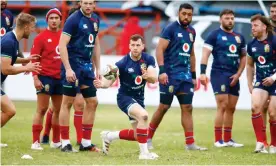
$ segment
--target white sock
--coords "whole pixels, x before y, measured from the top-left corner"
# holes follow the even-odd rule
[[[111,132],[107,133],[107,138],[111,141],[115,140],[120,139],[119,135],[120,131],[113,131],[115,132]]]
[[[85,147],[91,146],[91,140],[85,139],[82,138],[81,144]]]
[[[64,140],[60,141],[62,142],[62,148],[66,146],[68,144],[70,144],[70,140],[68,139],[69,140]]]
[[[147,143],[139,143],[140,151],[140,153],[144,154],[149,153],[147,145]]]

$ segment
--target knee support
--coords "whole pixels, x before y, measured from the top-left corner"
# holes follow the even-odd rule
[[[80,90],[84,98],[96,97],[96,89],[92,87],[87,87],[89,88],[82,89]]]
[[[190,94],[183,94],[177,95],[177,97],[180,105],[181,104],[192,104],[193,99],[193,95],[195,94],[191,93],[188,93]]]
[[[76,88],[72,87],[63,86],[63,95],[70,96],[71,97],[75,97],[76,95],[76,90],[77,92]]]
[[[170,106],[173,100],[174,95],[173,97],[173,95],[164,94],[160,94],[160,103],[161,103],[165,105],[169,105]]]

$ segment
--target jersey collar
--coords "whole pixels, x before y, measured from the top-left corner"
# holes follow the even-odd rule
[[[135,61],[133,58],[132,57],[131,52],[129,52],[129,56],[131,60]],[[137,61],[139,61],[141,59],[142,55],[142,52],[140,58],[136,60]]]
[[[17,35],[15,31],[16,30],[12,30],[12,31],[14,34],[18,42],[18,40]]]
[[[80,9],[81,12],[85,17],[90,18],[91,18],[91,14],[90,17],[86,16],[83,12],[81,8]]]

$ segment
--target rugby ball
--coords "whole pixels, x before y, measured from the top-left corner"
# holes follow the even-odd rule
[[[111,64],[107,65],[102,69],[101,75],[108,80],[114,80],[116,79],[118,75],[118,71],[119,71],[117,66],[115,65],[109,65]]]

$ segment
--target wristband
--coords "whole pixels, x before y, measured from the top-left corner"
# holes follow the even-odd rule
[[[196,72],[191,72],[192,74],[192,79],[196,79]]]
[[[201,74],[206,74],[206,70],[207,66],[206,64],[202,64],[200,65],[201,67]]]
[[[160,65],[159,68],[159,75],[163,74],[164,72],[165,74],[165,70],[164,65]]]

